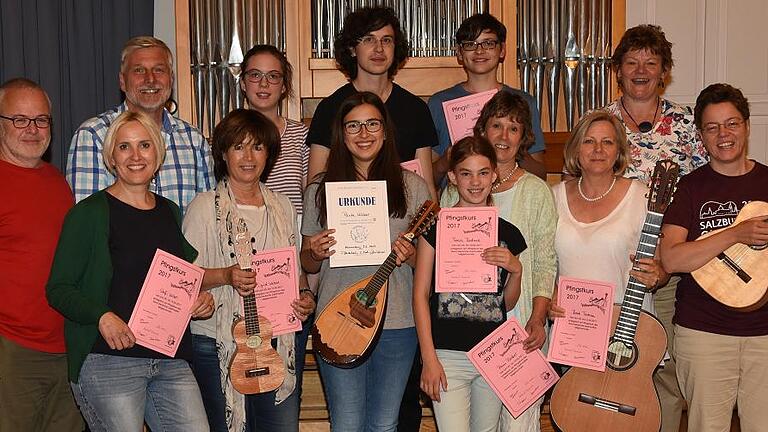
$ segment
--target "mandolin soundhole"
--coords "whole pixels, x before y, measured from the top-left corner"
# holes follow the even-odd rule
[[[608,346],[607,359],[607,366],[615,370],[622,371],[630,368],[637,362],[636,347],[634,344],[628,344],[620,340],[612,339]]]
[[[355,297],[358,302],[363,305],[367,305],[368,301],[369,301],[369,297],[365,290],[359,290],[355,293]],[[372,307],[376,305],[376,298],[374,297],[371,301],[370,306],[365,306],[368,307]]]

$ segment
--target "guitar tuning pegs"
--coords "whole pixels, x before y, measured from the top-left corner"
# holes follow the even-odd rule
[[[250,243],[255,243],[255,237],[251,237],[250,241],[252,242]]]
[[[230,257],[233,258],[235,258],[235,253],[230,253]]]

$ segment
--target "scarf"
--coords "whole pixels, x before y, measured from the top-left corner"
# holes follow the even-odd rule
[[[216,313],[216,337],[221,384],[226,401],[226,419],[229,430],[233,432],[242,432],[245,428],[245,397],[233,388],[229,378],[229,366],[236,350],[236,344],[231,332],[234,322],[244,317],[242,306],[241,297],[233,287],[227,285],[226,289],[214,290],[215,304],[221,305]],[[263,183],[259,183],[265,206],[265,227],[249,227],[249,232],[254,233],[266,229],[264,246],[266,250],[291,246],[295,247],[296,241],[294,230],[295,222],[290,220],[291,216],[284,211],[275,193],[269,190]],[[220,253],[231,265],[236,263],[234,252],[235,236],[234,230],[238,223],[244,222],[235,202],[234,196],[225,178],[216,185],[214,202],[216,219],[215,224],[219,241]],[[286,368],[285,380],[276,391],[275,404],[280,404],[294,391],[296,380],[295,337],[294,333],[289,333],[277,337],[277,352],[283,360]]]

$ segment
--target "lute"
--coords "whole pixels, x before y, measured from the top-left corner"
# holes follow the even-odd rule
[[[312,330],[312,344],[317,353],[327,362],[342,367],[353,367],[364,359],[373,347],[383,326],[387,297],[387,283],[389,276],[396,266],[396,255],[393,250],[374,274],[350,285],[330,301],[317,318]],[[426,200],[412,221],[404,237],[412,242],[422,234],[433,224],[440,209],[436,203]]]

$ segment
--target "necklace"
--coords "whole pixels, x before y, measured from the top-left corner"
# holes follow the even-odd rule
[[[621,106],[638,129],[641,133],[645,133],[650,132],[653,128],[653,123],[648,121],[644,121],[638,124],[637,122],[626,108],[623,103],[623,96],[620,100]],[[655,120],[659,110],[660,102],[658,96],[657,98],[656,109],[652,120],[656,121]]]
[[[492,191],[496,191],[500,186],[512,178],[512,177],[516,172],[518,170],[519,166],[516,161],[514,168],[502,179],[493,184],[491,188]]]
[[[606,197],[612,190],[617,180],[615,175],[611,184],[607,190],[602,194],[594,198],[587,197],[584,193],[582,187],[582,183],[583,177],[579,177],[577,184],[579,194],[585,201],[590,202],[595,202],[600,200]]]

